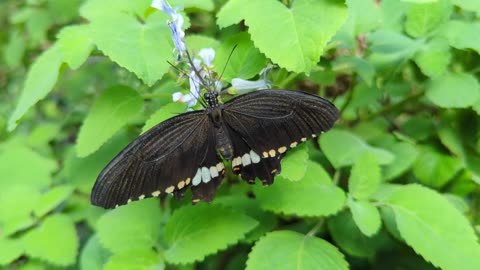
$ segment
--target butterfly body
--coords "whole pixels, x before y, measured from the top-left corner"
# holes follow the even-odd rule
[[[317,96],[297,91],[281,90],[261,90],[236,97],[222,105],[216,93],[206,93],[205,98],[207,106],[205,110],[189,112],[171,118],[157,125],[139,137],[118,154],[99,175],[92,191],[92,203],[108,209],[131,201],[164,194],[173,193],[176,198],[181,198],[187,189],[191,186],[193,202],[201,200],[209,201],[213,199],[216,190],[221,183],[226,170],[223,160],[231,161],[232,171],[246,181],[253,184],[256,178],[260,179],[264,185],[272,184],[275,176],[281,172],[280,162],[286,151],[309,139],[318,135],[331,128],[338,117],[338,110],[328,101]]]

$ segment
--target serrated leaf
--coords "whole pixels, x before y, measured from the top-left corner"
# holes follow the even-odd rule
[[[458,73],[456,74],[450,73],[432,81],[427,90],[426,93],[427,98],[437,106],[445,108],[465,108],[474,105],[476,101],[480,99],[480,84],[476,78],[472,75],[467,73]]]
[[[394,161],[394,155],[388,151],[383,149],[370,146],[365,141],[353,134],[347,131],[338,130],[334,129],[322,135],[319,140],[322,150],[334,167],[338,168],[352,165],[366,152],[373,154],[377,159],[378,163],[381,165],[389,164]]]
[[[35,206],[33,210],[34,214],[38,217],[40,217],[46,214],[52,210],[69,197],[72,193],[74,189],[70,186],[58,186],[53,188],[44,194],[42,196],[38,201]]]
[[[235,0],[228,2],[217,15],[219,25],[223,27],[243,19],[249,28],[248,30],[255,45],[258,49],[274,62],[290,71],[299,72],[310,72],[317,63],[327,43],[339,29],[346,19],[346,6],[341,2],[301,0],[294,1],[289,8],[276,0],[252,1],[243,1]],[[278,42],[279,37],[288,42]]]
[[[145,11],[151,2],[145,0],[140,2],[118,1],[91,1],[82,7],[82,15],[90,20],[90,30],[92,39],[95,45],[106,55],[113,61],[132,72],[145,83],[150,86],[158,80],[168,71],[169,65],[166,60],[173,60],[172,48],[173,49],[170,30],[166,24],[167,15],[160,11],[156,11],[145,19]]]
[[[8,265],[20,257],[23,253],[24,249],[23,250],[23,245],[21,241],[17,239],[12,239],[3,237],[1,238],[0,239],[0,266],[4,266]]]
[[[352,168],[349,180],[349,193],[356,199],[366,199],[370,197],[377,189],[381,182],[381,173],[379,165],[376,157],[370,153],[366,152],[356,162]]]
[[[161,211],[158,200],[154,198],[139,201],[135,201],[106,213],[98,220],[97,227],[97,234],[103,246],[112,252],[117,253],[129,250],[149,248],[155,246],[160,233],[161,217]]]
[[[445,270],[463,269],[468,270],[480,269],[480,245],[473,229],[466,218],[453,207],[446,199],[436,192],[427,188],[417,185],[407,185],[400,188],[385,201],[393,211],[398,229],[405,242],[432,264]]]
[[[349,269],[347,261],[344,258],[343,254],[338,251],[336,247],[322,239],[311,236],[301,234],[291,231],[277,231],[268,234],[257,242],[250,253],[247,263],[247,270],[267,269],[286,270],[294,269],[301,270],[303,269],[308,270],[312,269],[321,270],[345,270]]]
[[[420,154],[415,163],[413,167],[413,171],[415,175],[420,181],[422,183],[428,185],[432,187],[439,188],[443,186],[451,180],[452,178],[462,167],[461,161],[452,156],[440,153],[430,149],[424,149]]]
[[[24,86],[17,105],[14,111],[11,115],[8,122],[8,130],[11,131],[16,127],[21,117],[34,105],[40,100],[44,98],[53,88],[57,80],[63,60],[60,52],[58,46],[52,46],[41,54],[29,68]]]
[[[223,73],[223,78],[228,81],[234,78],[238,78],[249,79],[257,75],[266,65],[266,58],[253,44],[248,33],[242,32],[229,37],[225,40],[217,52],[215,59],[215,67],[221,68],[226,65],[227,60],[229,61]],[[234,52],[229,59],[229,56],[235,46],[237,46]]]
[[[58,35],[57,43],[64,60],[69,66],[72,69],[76,69],[82,65],[87,59],[94,47],[94,45],[90,37],[90,29],[88,25],[76,25],[63,28]]]
[[[134,90],[125,86],[116,86],[106,90],[98,97],[84,121],[79,133],[76,145],[76,150],[79,157],[84,157],[94,152],[116,133],[120,129],[141,111],[143,106],[143,98]]]
[[[165,239],[169,246],[165,253],[165,257],[168,262],[175,264],[186,264],[201,260],[206,256],[215,253],[219,250],[223,249],[230,245],[235,243],[241,239],[250,231],[258,225],[257,221],[243,214],[215,205],[200,204],[196,206],[187,206],[175,211],[165,227]]]
[[[146,270],[150,269],[161,270],[165,269],[165,265],[158,254],[154,250],[150,249],[138,249],[134,250],[130,250],[115,254],[111,257],[105,265],[104,270]]]
[[[386,147],[391,152],[395,155],[395,161],[383,167],[382,174],[385,180],[389,180],[393,179],[408,170],[414,163],[418,156],[418,152],[416,148],[412,144],[404,142],[399,142]]]
[[[104,266],[108,259],[111,255],[101,244],[99,240],[97,235],[93,235],[93,236],[89,238],[84,247],[80,255],[79,262],[80,270],[103,270]]]
[[[64,266],[73,264],[76,261],[77,251],[79,243],[74,224],[69,217],[59,214],[47,217],[39,227],[28,232],[24,237],[25,249],[26,254],[34,258],[40,259],[56,265]]]
[[[410,7],[407,13],[405,25],[405,29],[407,33],[411,36],[416,37],[421,37],[425,36],[439,27],[440,24],[448,19],[452,10],[452,6],[448,1],[439,0],[431,3],[415,4]]]
[[[298,181],[304,177],[307,169],[308,153],[308,149],[306,144],[302,144],[294,149],[288,151],[286,155],[281,162],[282,170],[281,175],[282,177],[291,181]]]
[[[368,201],[356,201],[349,197],[348,201],[348,205],[352,213],[353,218],[356,224],[360,230],[363,234],[370,237],[374,235],[378,232],[381,227],[381,219],[380,214],[377,208]]]
[[[17,185],[25,185],[38,189],[47,187],[52,181],[51,175],[57,168],[57,163],[51,159],[41,155],[17,141],[11,141],[0,145],[0,175],[8,176],[8,181],[0,181],[0,194],[13,183]],[[25,169],[27,165],[29,169]]]
[[[143,128],[142,129],[142,134],[156,125],[170,118],[185,112],[186,108],[186,104],[178,102],[174,102],[168,104],[164,106],[158,110],[153,114],[150,117],[146,122]]]
[[[268,187],[254,186],[256,197],[259,201],[262,208],[277,213],[293,214],[299,216],[325,216],[334,214],[344,206],[345,202],[345,195],[343,190],[333,184],[329,176],[321,166],[313,162],[309,161],[307,164],[307,172],[301,180],[296,182],[289,181],[281,177],[277,177],[276,183]]]

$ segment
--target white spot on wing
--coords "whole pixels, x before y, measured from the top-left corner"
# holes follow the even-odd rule
[[[152,191],[152,196],[157,197],[159,196],[161,192],[159,191],[154,191],[153,193]]]
[[[281,146],[283,147],[278,148],[278,152],[282,154],[282,153],[286,152],[287,148],[285,146]]]
[[[252,150],[250,152],[250,156],[251,160],[253,163],[257,163],[260,162],[261,159],[259,155]]]
[[[212,178],[218,177],[219,175],[217,170],[215,166],[211,166],[213,167],[210,167],[210,174]]]
[[[217,171],[219,172],[223,170],[225,168],[223,162],[221,162],[217,164],[216,167]]]
[[[202,180],[201,170],[200,168],[198,169],[196,174],[192,180],[192,185],[196,186],[200,184]]]
[[[269,152],[270,157],[275,157],[276,153],[277,152],[273,149],[272,148]]]
[[[172,186],[167,187],[165,190],[166,193],[172,193],[175,189],[175,188],[172,184]]]
[[[234,158],[232,162],[232,167],[234,167],[238,166],[242,164],[242,159],[239,155],[239,157]]]
[[[251,164],[251,162],[250,155],[247,153],[243,155],[242,158],[242,162],[243,166],[247,166]]]
[[[210,174],[210,170],[206,167],[202,167],[201,170],[201,174],[202,182],[207,183],[211,180]]]
[[[302,140],[300,141],[304,142],[308,139],[305,137],[304,137],[300,139]]]
[[[292,148],[296,147],[298,143],[296,142],[294,142],[290,144],[291,149]]]
[[[141,200],[145,198],[145,194],[144,196],[143,194],[139,196],[138,199]]]

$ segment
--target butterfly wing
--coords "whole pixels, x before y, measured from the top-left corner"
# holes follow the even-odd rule
[[[280,161],[287,150],[295,147],[299,144],[330,129],[339,117],[339,112],[333,104],[323,98],[303,92],[284,90],[260,90],[236,97],[224,104],[223,118],[229,128],[229,132],[234,150],[234,157],[232,161],[233,171],[249,182],[254,183],[257,176],[266,185],[273,183],[274,176],[280,172]],[[260,161],[257,156],[261,157]]]
[[[162,122],[145,133],[131,143],[114,158],[99,175],[92,191],[91,200],[93,204],[106,208],[112,208],[132,201],[163,194],[172,193],[177,197],[181,197],[188,186],[192,186],[193,200],[211,200],[217,186],[221,183],[224,171],[223,162],[218,156],[215,149],[215,134],[212,122],[205,111],[196,111],[179,115]]]

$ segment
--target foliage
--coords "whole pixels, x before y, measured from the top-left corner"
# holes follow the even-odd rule
[[[108,211],[89,205],[89,194],[98,172],[130,141],[156,124],[187,109],[186,104],[172,101],[173,92],[188,93],[188,81],[166,62],[174,62],[168,16],[150,6],[151,0],[33,0],[23,1],[5,0],[0,2],[0,66],[0,202],[0,267],[7,269],[267,269],[480,269],[480,245],[478,241],[480,195],[480,6],[476,0],[274,0],[252,1],[230,0],[170,0],[172,6],[181,6],[187,29],[186,43],[193,52],[209,47],[216,49],[214,68],[221,73],[233,48],[237,44],[224,73],[225,100],[238,91],[229,85],[234,78],[257,80],[261,70],[270,64],[275,64],[267,77],[275,88],[297,89],[317,94],[333,101],[341,111],[341,119],[332,130],[288,152],[282,163],[282,171],[272,186],[246,185],[230,172],[212,203],[191,206],[189,199],[177,201],[172,198],[142,200]]]

